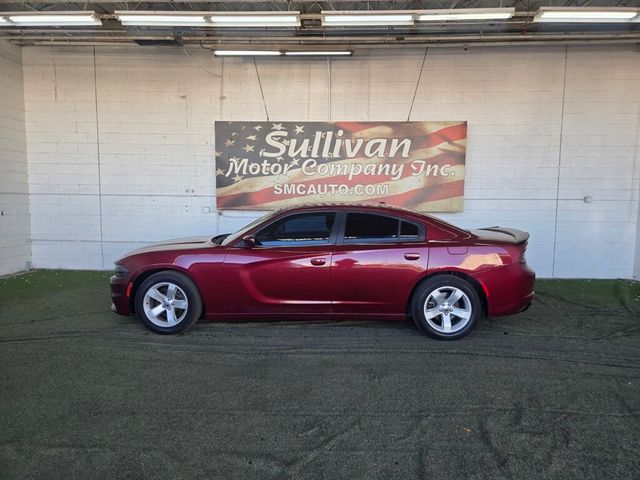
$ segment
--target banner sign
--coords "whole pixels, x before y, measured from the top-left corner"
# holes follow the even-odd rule
[[[462,212],[463,202],[467,123],[453,121],[429,122],[215,122],[216,191],[218,209],[272,210],[308,202],[382,202],[424,212]]]

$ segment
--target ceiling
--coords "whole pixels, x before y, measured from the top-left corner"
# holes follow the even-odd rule
[[[71,2],[63,0],[49,0],[45,2],[17,2],[13,0],[0,0],[0,17],[5,12],[47,12],[84,10],[95,11],[102,20],[102,27],[25,27],[13,26],[0,28],[0,37],[19,45],[65,45],[84,44],[95,45],[129,43],[159,45],[163,44],[200,45],[206,48],[248,47],[281,48],[346,47],[356,50],[360,48],[405,45],[448,46],[613,43],[640,43],[640,22],[621,24],[616,23],[600,24],[544,24],[532,22],[538,7],[560,6],[583,7],[627,7],[640,8],[640,0],[567,0],[525,1],[467,0],[417,1],[373,0],[327,1],[305,0],[290,1],[276,0],[223,0],[215,2],[157,1],[118,2],[114,1],[86,2]],[[123,27],[113,14],[116,10],[249,12],[254,11],[301,11],[301,26],[296,28],[269,27],[262,28],[142,27]],[[407,10],[485,8],[514,7],[517,13],[510,20],[438,22],[408,26],[348,27],[322,27],[320,12],[328,10]]]

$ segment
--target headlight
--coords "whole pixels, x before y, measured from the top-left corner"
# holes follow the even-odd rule
[[[129,273],[127,269],[124,266],[117,264],[115,266],[115,275],[118,277],[126,277]]]

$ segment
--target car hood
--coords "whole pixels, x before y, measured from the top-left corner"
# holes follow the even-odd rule
[[[189,250],[207,247],[219,247],[219,245],[214,244],[210,241],[212,237],[208,236],[209,237],[192,237],[168,240],[160,242],[149,244],[145,246],[127,253],[125,257],[143,253],[164,251]]]

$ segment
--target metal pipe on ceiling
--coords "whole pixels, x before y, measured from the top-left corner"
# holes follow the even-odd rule
[[[625,39],[605,39],[599,40],[583,39],[577,40],[560,41],[532,40],[524,42],[518,41],[474,42],[463,42],[441,43],[427,44],[431,48],[476,48],[506,46],[542,46],[565,45],[599,45],[622,44],[632,44],[637,43],[640,49],[640,39],[636,39],[632,41]],[[132,41],[94,42],[88,41],[74,42],[70,42],[62,40],[40,40],[27,43],[16,42],[17,46],[91,46],[100,47],[131,46],[136,44]],[[370,45],[361,45],[356,48],[359,50],[386,49],[397,47],[397,45],[389,44],[374,44]],[[418,47],[421,45],[410,45]],[[320,48],[323,46],[316,46]]]
[[[337,46],[354,48],[382,46],[419,45],[440,45],[445,46],[453,44],[495,44],[499,42],[507,42],[520,45],[536,42],[554,43],[579,42],[597,42],[640,43],[640,32],[636,33],[612,34],[547,34],[543,35],[533,34],[526,35],[518,34],[466,35],[419,35],[398,39],[393,36],[335,37],[330,38],[318,36],[301,37],[274,37],[265,42],[263,38],[260,42],[250,40],[245,37],[209,37],[204,39],[199,36],[184,36],[179,39],[182,43],[200,45],[205,48],[260,46],[278,49],[282,47],[295,45],[308,47]],[[96,44],[119,42],[133,42],[137,40],[174,41],[176,37],[169,35],[110,35],[106,36],[84,35],[75,37],[48,35],[23,35],[6,37],[9,41],[24,45],[39,42],[57,42],[71,45],[75,42],[92,42]]]

